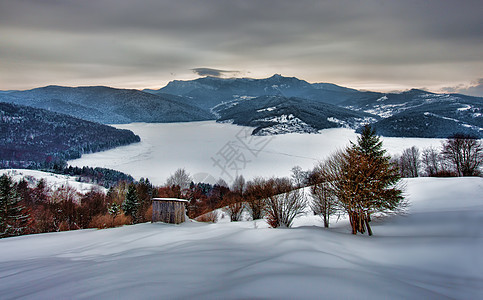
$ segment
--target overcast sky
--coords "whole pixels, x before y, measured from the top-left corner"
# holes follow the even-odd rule
[[[463,91],[483,96],[483,5],[481,0],[399,0],[330,1],[288,0],[176,0],[170,1],[148,0],[0,0],[0,89],[25,89],[52,84],[73,86],[86,85],[104,85],[128,88],[160,88],[173,79],[193,79],[202,75],[263,78],[277,73],[287,76],[294,76],[312,82],[329,82],[356,88],[387,91],[411,88],[424,88],[434,91]]]

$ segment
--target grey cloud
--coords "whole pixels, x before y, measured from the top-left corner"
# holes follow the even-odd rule
[[[442,91],[449,93],[458,93],[473,96],[483,97],[483,78],[479,78],[478,80],[471,85],[467,86],[467,85],[460,84],[456,86],[450,87],[446,87],[442,88]]]
[[[200,76],[222,77],[223,77],[226,75],[236,75],[240,73],[239,71],[231,71],[223,70],[208,68],[193,68],[195,69],[191,69],[194,73]]]
[[[49,62],[49,74],[55,74],[55,69],[65,70],[67,63],[101,64],[113,73],[125,68],[133,77],[141,73],[168,74],[172,72],[186,76],[194,74],[187,72],[194,66],[207,65],[222,68],[212,71],[195,68],[215,76],[227,75],[215,71],[232,70],[249,70],[256,74],[282,72],[288,75],[292,72],[305,79],[315,81],[338,79],[340,83],[365,80],[369,75],[371,80],[414,81],[421,85],[430,85],[426,80],[450,82],[461,81],[460,73],[465,75],[464,81],[479,77],[483,64],[480,50],[483,46],[480,7],[480,0],[457,1],[453,0],[426,1],[414,0],[368,0],[364,1],[342,0],[327,1],[315,0],[251,0],[237,1],[215,0],[138,0],[103,0],[89,1],[67,0],[1,0],[0,5],[0,34],[2,38],[0,45],[0,80],[2,73],[18,79],[31,70],[32,66]],[[79,77],[93,77],[97,74],[82,73]],[[7,73],[6,65],[11,66]]]

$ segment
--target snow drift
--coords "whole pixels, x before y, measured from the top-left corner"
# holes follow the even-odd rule
[[[407,215],[374,220],[373,228],[375,236],[352,236],[347,221],[341,220],[328,229],[321,228],[322,222],[319,217],[309,215],[298,218],[293,229],[267,229],[264,221],[208,224],[191,222],[180,225],[150,223],[105,230],[84,230],[0,239],[0,293],[3,299],[23,298],[36,299],[66,298],[127,299],[159,298],[166,299],[192,298],[209,299],[250,299],[259,298],[282,299],[442,299],[450,298],[475,299],[483,298],[483,262],[481,256],[483,252],[483,178],[419,178],[406,180],[406,193],[411,205]]]

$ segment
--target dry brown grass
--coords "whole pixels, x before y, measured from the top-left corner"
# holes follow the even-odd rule
[[[59,225],[59,231],[69,231],[70,229],[68,223],[66,221],[62,221]]]
[[[152,220],[152,204],[146,211],[144,215],[145,221],[151,222]]]
[[[113,219],[111,215],[105,214],[107,215],[100,215],[93,217],[90,223],[89,224],[89,228],[96,228],[100,229],[116,227],[124,225],[127,225],[132,223],[132,218],[123,214],[121,214],[117,216]]]
[[[207,213],[206,213],[195,218],[195,220],[199,222],[216,223],[218,218],[218,212],[216,211],[212,211]]]

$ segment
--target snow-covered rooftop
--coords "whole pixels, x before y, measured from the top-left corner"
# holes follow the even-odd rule
[[[185,199],[171,198],[153,198],[152,201],[170,201],[183,202],[187,202],[189,201]]]

